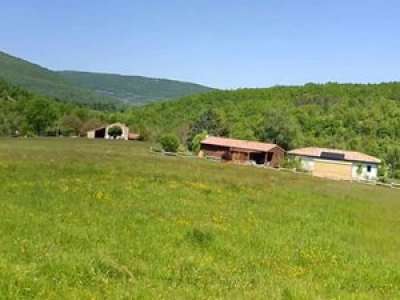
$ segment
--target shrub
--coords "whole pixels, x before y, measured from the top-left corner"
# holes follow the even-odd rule
[[[64,136],[70,136],[74,135],[75,131],[71,128],[61,128],[61,135]]]
[[[109,135],[115,139],[117,137],[121,136],[123,132],[122,133],[122,129],[118,126],[115,126],[108,129],[108,135]]]
[[[392,181],[388,179],[389,178],[385,176],[381,176],[377,179],[381,182],[384,183],[389,183]]]
[[[151,147],[151,150],[154,152],[162,152],[163,149],[162,149],[161,145],[157,145],[159,144],[156,145]]]
[[[173,135],[165,135],[160,138],[160,143],[161,145],[163,150],[167,152],[173,152],[173,153],[177,152],[178,149],[180,144],[177,137]]]
[[[29,131],[26,132],[24,136],[24,137],[29,138],[33,138],[38,136],[33,132],[29,130]]]
[[[186,233],[186,238],[191,241],[191,243],[198,246],[205,247],[209,246],[213,241],[214,239],[214,235],[210,232],[195,228]]]
[[[139,140],[142,141],[147,141],[151,140],[152,135],[150,130],[144,126],[142,125],[137,126],[139,127],[134,128],[134,130],[133,131],[138,133],[139,135]]]
[[[207,131],[206,133],[205,131],[201,133],[196,135],[193,139],[191,144],[192,152],[198,154],[200,150],[201,142],[203,140],[207,137]]]
[[[392,172],[392,177],[396,179],[400,179],[400,170],[396,170]]]
[[[390,166],[384,161],[382,161],[382,162],[378,169],[378,176],[381,178],[388,178],[390,175]]]
[[[180,144],[177,150],[179,153],[186,153],[187,151],[186,147],[184,145]]]
[[[356,171],[358,176],[361,176],[363,172],[363,166],[360,164],[358,164],[357,167],[357,171]]]
[[[283,168],[292,169],[299,171],[304,171],[302,167],[302,165],[300,159],[291,157],[286,157],[282,165]]]

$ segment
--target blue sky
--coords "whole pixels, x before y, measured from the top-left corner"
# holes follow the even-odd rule
[[[118,73],[176,79],[196,82],[219,88],[264,87],[279,84],[302,84],[308,82],[375,82],[400,80],[400,2],[393,0],[334,0],[330,1],[292,0],[157,0],[136,1],[132,0],[14,0],[2,2],[0,12],[0,50],[29,60],[52,69],[61,70],[67,69]]]

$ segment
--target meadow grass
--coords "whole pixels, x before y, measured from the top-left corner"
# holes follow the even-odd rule
[[[148,144],[74,139],[2,139],[0,145],[0,299],[290,299],[400,299],[400,192],[384,188],[324,180],[278,171],[231,165],[190,158],[168,157],[150,153]]]

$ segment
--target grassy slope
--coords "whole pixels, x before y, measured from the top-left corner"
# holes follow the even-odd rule
[[[270,170],[219,164],[195,159],[163,157],[148,153],[146,144],[79,140],[8,140],[0,141],[0,298],[75,299],[109,298],[113,299],[126,297],[196,299],[214,298],[283,299],[369,299],[400,298],[400,204],[398,191],[354,184],[327,181]]]
[[[172,99],[195,94],[207,92],[213,90],[204,86],[187,82],[143,77],[139,76],[126,76],[114,74],[106,74],[69,71],[60,72],[58,73],[75,86],[95,91],[99,94],[115,97],[128,103],[139,104],[143,104],[148,102],[168,99]]]

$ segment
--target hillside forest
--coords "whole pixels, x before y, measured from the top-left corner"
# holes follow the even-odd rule
[[[13,135],[31,136],[36,135],[84,135],[88,130],[104,124],[117,121],[126,123],[135,131],[141,134],[144,139],[157,141],[164,135],[174,135],[191,150],[193,138],[197,135],[206,132],[210,134],[244,139],[265,141],[277,143],[286,149],[309,146],[316,146],[361,151],[381,158],[384,162],[384,170],[394,177],[400,177],[400,83],[364,84],[309,84],[297,87],[275,87],[263,89],[244,89],[232,91],[216,91],[184,97],[178,100],[153,103],[148,105],[128,108],[115,112],[95,110],[82,105],[68,103],[31,93],[0,80],[0,135],[6,136]]]
[[[70,102],[84,104],[95,109],[119,109],[126,105],[140,105],[155,101],[177,98],[194,94],[211,91],[213,89],[201,85],[187,82],[138,76],[124,76],[116,74],[107,74],[86,72],[68,71],[54,71],[33,63],[8,54],[0,51],[0,77],[10,83],[24,88],[29,91],[50,97],[61,99]]]

